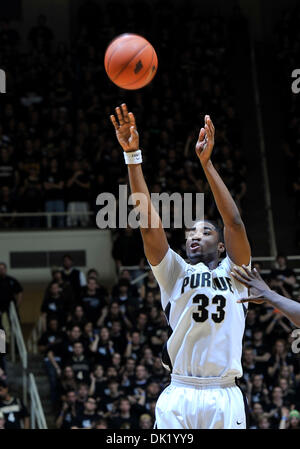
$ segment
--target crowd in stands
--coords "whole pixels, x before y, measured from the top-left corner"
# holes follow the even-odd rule
[[[194,151],[195,144],[206,113],[210,113],[216,128],[216,146],[214,152],[214,161],[240,208],[246,191],[246,164],[240,148],[240,124],[235,110],[230,68],[231,55],[228,43],[228,23],[219,17],[206,17],[204,23],[200,11],[191,5],[187,14],[186,5],[162,5],[157,9],[153,2],[139,1],[128,9],[121,1],[101,7],[90,2],[83,4],[78,13],[78,27],[70,45],[55,41],[55,35],[48,26],[46,17],[41,16],[28,35],[28,51],[21,51],[19,34],[5,21],[0,21],[0,41],[1,45],[0,64],[6,72],[8,89],[0,108],[0,212],[75,212],[79,214],[67,217],[58,216],[48,221],[44,218],[32,216],[21,218],[0,217],[1,227],[58,227],[95,226],[96,198],[101,192],[111,192],[117,196],[119,185],[128,183],[126,167],[109,118],[115,107],[125,100],[136,116],[143,156],[143,169],[151,192],[206,192],[206,217],[213,219],[218,217],[206,180]],[[159,63],[158,74],[150,85],[139,91],[124,91],[115,86],[106,75],[103,62],[105,49],[112,38],[125,31],[144,34],[157,50]],[[167,28],[162,26],[168,11],[172,11]],[[116,16],[116,11],[120,11],[120,21]]]
[[[143,152],[143,169],[151,192],[206,192],[206,218],[217,219],[217,211],[193,149],[204,115],[209,111],[217,130],[214,163],[241,210],[246,190],[246,164],[240,149],[240,126],[235,110],[230,75],[230,53],[226,21],[216,17],[202,19],[194,6],[167,4],[158,9],[150,3],[138,0],[131,9],[120,2],[110,2],[104,7],[87,2],[78,12],[78,31],[70,47],[63,43],[56,43],[44,16],[40,17],[28,36],[28,52],[21,52],[19,34],[5,21],[0,22],[1,66],[6,70],[9,89],[0,111],[0,212],[78,211],[81,215],[66,218],[59,216],[51,221],[53,228],[95,226],[85,212],[96,213],[96,196],[104,191],[118,195],[118,185],[128,183],[126,168],[109,119],[114,107],[125,100],[136,116]],[[168,338],[168,325],[160,303],[160,290],[151,270],[142,281],[132,284],[134,278],[145,271],[146,263],[137,232],[126,228],[115,240],[113,254],[118,272],[118,281],[110,290],[101,283],[101,266],[84,273],[75,268],[71,256],[65,255],[62,268],[52,270],[52,278],[45,292],[41,310],[44,329],[39,342],[39,351],[43,355],[50,384],[57,429],[82,428],[153,428],[156,399],[171,379],[161,360],[162,349]],[[248,397],[251,428],[300,428],[300,367],[298,355],[291,352],[291,332],[294,326],[279,313],[266,305],[251,305],[247,316],[243,356],[244,376],[239,382]],[[119,90],[108,80],[103,67],[104,51],[110,40],[118,34],[130,31],[145,35],[158,51],[159,67],[155,80],[142,91],[128,92]],[[294,299],[295,274],[288,268],[285,257],[280,256],[267,280],[271,288]],[[28,217],[21,222],[13,218],[1,217],[0,227],[24,226],[29,228],[45,226],[47,222],[38,217]],[[11,400],[6,387],[10,380],[5,378],[0,385],[0,427],[9,427],[8,416],[1,413],[4,401]],[[17,282],[7,289],[7,301],[1,294],[0,309],[4,314],[10,301],[16,302],[22,288]],[[184,234],[167,230],[170,246],[184,255]],[[26,409],[22,409],[22,426],[27,427]],[[119,270],[122,265],[139,267],[134,270]],[[7,274],[0,271],[0,280],[4,285]],[[4,363],[0,368],[0,376],[6,377]],[[163,25],[168,15],[168,29]]]
[[[284,125],[284,140],[282,144],[282,149],[285,156],[287,179],[287,193],[295,199],[295,211],[292,212],[295,218],[296,234],[296,246],[299,251],[300,247],[300,228],[299,224],[300,212],[300,97],[295,88],[299,89],[299,72],[299,60],[300,36],[298,28],[298,24],[300,17],[300,11],[299,4],[293,8],[286,8],[275,30],[277,58],[278,64],[277,64],[282,86],[286,86],[281,90],[281,100],[285,113],[283,127]],[[294,88],[291,87],[294,83]]]
[[[155,405],[160,392],[170,383],[170,373],[163,365],[161,359],[163,347],[168,338],[168,325],[160,303],[160,290],[151,270],[140,269],[146,275],[140,284],[133,283],[132,270],[120,269],[117,283],[109,289],[101,284],[101,270],[89,269],[86,273],[76,268],[70,255],[64,255],[62,267],[52,270],[52,277],[46,289],[41,307],[43,331],[38,343],[38,348],[43,357],[50,384],[52,403],[58,429],[86,428],[109,429],[128,428],[133,429],[153,427],[155,420]],[[246,320],[242,361],[243,377],[237,381],[247,396],[251,429],[273,429],[300,428],[300,355],[292,349],[295,340],[292,336],[293,324],[276,310],[266,304],[262,305],[250,304]],[[286,257],[279,255],[273,268],[265,278],[272,289],[285,296],[299,301],[300,297],[294,297],[296,282],[295,273],[288,267]],[[18,401],[19,411],[16,417],[4,412],[4,427],[17,426],[28,427],[28,413],[21,400],[9,395],[9,380],[6,375],[3,356],[0,368],[0,428],[1,424],[1,409],[7,410],[7,402]],[[1,296],[0,304],[3,315],[12,299],[16,303],[21,285],[5,272],[2,276],[2,286],[6,280],[14,280],[6,300]],[[261,271],[261,264],[255,263],[257,270]],[[123,255],[117,252],[117,256],[122,259]]]

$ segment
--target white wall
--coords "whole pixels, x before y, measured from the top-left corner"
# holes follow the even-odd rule
[[[0,232],[0,261],[4,261],[8,267],[9,274],[22,282],[48,282],[50,279],[50,268],[46,268],[10,269],[10,252],[21,251],[55,251],[86,250],[86,267],[80,267],[84,272],[91,268],[95,268],[99,271],[102,282],[106,284],[111,284],[115,278],[115,266],[114,261],[111,255],[112,243],[111,232],[108,230],[65,230],[57,231]]]

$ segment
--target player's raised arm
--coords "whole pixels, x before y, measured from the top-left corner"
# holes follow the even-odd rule
[[[226,186],[213,165],[211,159],[211,154],[213,149],[215,129],[209,115],[206,115],[204,128],[201,128],[196,146],[196,153],[200,161],[211,189],[218,209],[224,224],[224,234],[226,250],[230,258],[235,264],[240,266],[243,264],[248,265],[250,261],[251,252],[245,228],[238,209]]]
[[[142,193],[144,196],[144,201],[141,200],[137,208],[140,213],[141,225],[140,227],[144,245],[145,254],[151,265],[156,265],[161,262],[168,250],[168,244],[165,232],[162,226],[160,218],[152,204],[148,188],[145,181],[141,164],[141,156],[139,152],[139,137],[133,113],[128,112],[126,104],[122,104],[121,107],[116,107],[116,118],[113,114],[110,117],[115,129],[117,138],[125,153],[125,159],[128,169],[130,185],[132,193]],[[149,223],[144,227],[142,223],[143,221]],[[152,222],[157,227],[151,226]]]

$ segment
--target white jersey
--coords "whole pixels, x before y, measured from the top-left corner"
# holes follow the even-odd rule
[[[234,279],[230,272],[234,264],[227,255],[215,269],[211,270],[202,262],[195,265],[190,265],[179,255],[169,248],[163,260],[156,266],[150,265],[159,284],[161,293],[161,302],[169,324],[171,334],[163,350],[162,359],[164,366],[169,368],[173,374],[198,377],[222,377],[226,376],[241,377],[243,373],[241,363],[243,334],[245,325],[246,305],[235,302],[240,298],[248,296],[248,289]]]

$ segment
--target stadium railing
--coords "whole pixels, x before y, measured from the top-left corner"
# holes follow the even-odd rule
[[[47,429],[47,426],[44,414],[35,380],[33,373],[28,373],[28,354],[24,340],[19,320],[15,306],[15,304],[11,301],[9,310],[10,324],[10,354],[12,363],[16,363],[16,347],[17,347],[22,367],[22,377],[23,401],[26,406],[28,405],[28,392],[30,399],[31,421],[31,428],[34,429],[37,422],[37,424],[39,429]]]
[[[16,362],[16,345],[18,350],[22,366],[22,375],[23,397],[23,401],[26,406],[27,404],[27,377],[28,359],[28,355],[26,347],[24,341],[18,317],[15,306],[15,305],[11,300],[9,309],[10,325],[11,329],[10,352],[12,364]]]
[[[29,375],[29,384],[30,406],[31,425],[31,429],[36,429],[36,424],[39,429],[47,429],[47,426],[45,418],[38,391],[34,375],[31,372]]]
[[[10,219],[9,229],[14,229],[24,228],[24,220],[29,218],[39,220],[40,222],[40,227],[49,229],[53,228],[58,230],[60,228],[52,226],[52,218],[57,217],[63,217],[67,218],[74,217],[83,217],[88,218],[91,216],[95,216],[95,212],[90,211],[88,212],[26,212],[4,213],[0,213],[0,223],[5,221],[3,219]],[[65,229],[69,225],[65,224]],[[3,229],[5,232],[5,225]]]

